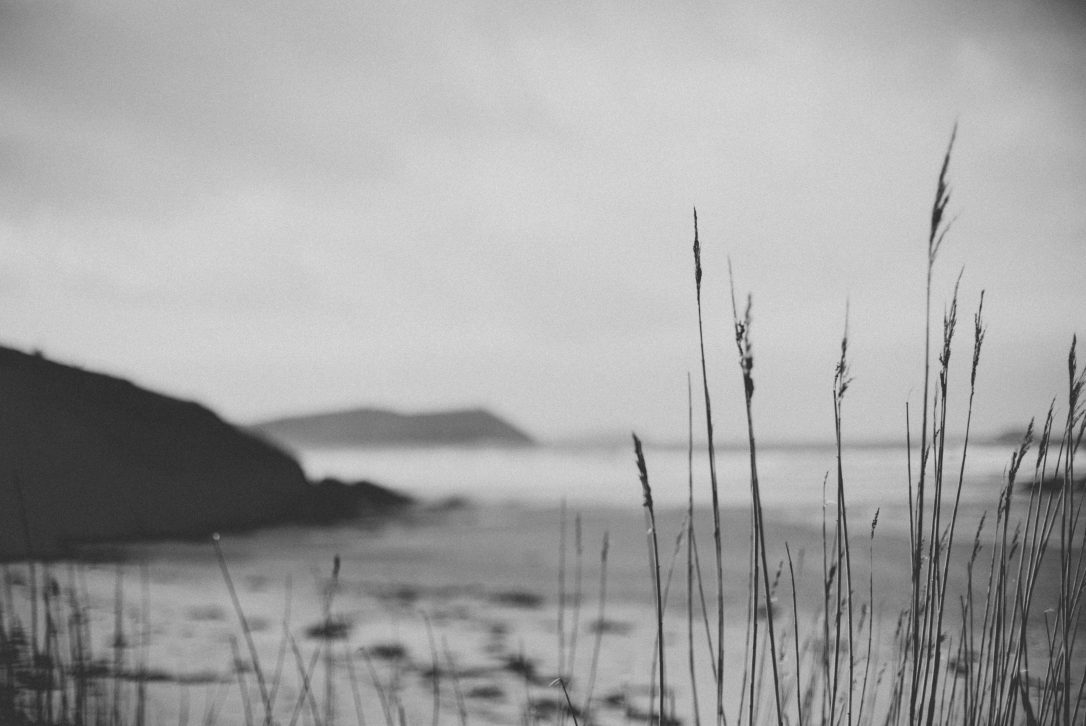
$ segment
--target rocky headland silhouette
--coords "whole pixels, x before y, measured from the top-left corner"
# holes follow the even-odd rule
[[[289,522],[317,523],[387,510],[407,504],[410,499],[372,483],[310,482],[291,455],[267,441],[226,422],[205,406],[146,390],[126,380],[51,361],[43,356],[0,346],[0,558],[49,557],[63,553],[68,545],[83,542],[197,536]]]

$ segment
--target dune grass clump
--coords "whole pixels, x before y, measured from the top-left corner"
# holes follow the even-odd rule
[[[952,350],[958,322],[958,283],[943,318],[938,356],[932,360],[932,275],[951,224],[945,217],[950,198],[948,174],[956,127],[940,167],[927,246],[923,401],[919,426],[919,461],[914,463],[913,422],[906,404],[907,471],[910,555],[910,597],[897,614],[893,653],[881,663],[873,661],[876,625],[873,573],[869,574],[866,603],[853,580],[853,551],[843,465],[842,408],[850,380],[847,321],[833,380],[833,416],[836,451],[835,506],[831,531],[823,524],[823,603],[818,632],[802,637],[791,549],[785,544],[792,593],[791,664],[777,642],[773,604],[784,561],[770,577],[751,403],[754,392],[750,297],[741,316],[731,282],[732,312],[747,423],[751,502],[747,632],[740,704],[724,705],[723,630],[724,593],[717,476],[701,313],[703,271],[696,210],[694,216],[694,264],[717,569],[717,641],[705,638],[716,659],[713,675],[717,694],[716,723],[836,724],[1074,724],[1086,719],[1086,666],[1076,647],[1086,588],[1086,527],[1081,526],[1082,494],[1075,486],[1075,457],[1086,431],[1085,374],[1077,365],[1075,338],[1068,353],[1068,391],[1062,433],[1058,432],[1051,407],[1041,434],[1024,513],[1013,491],[1033,441],[1033,426],[1011,458],[995,508],[995,527],[986,535],[982,519],[965,562],[955,548],[973,415],[973,405],[985,331],[982,292],[974,318],[969,394],[958,471],[949,470],[945,461],[952,442],[947,425]],[[694,580],[701,587],[696,545],[690,528],[687,633],[691,664],[694,660]],[[1037,604],[1039,578],[1054,571],[1059,581],[1056,601]],[[952,592],[952,565],[966,570],[965,589]],[[976,566],[985,545],[990,551],[986,572]],[[692,685],[694,720],[699,723],[696,687]],[[760,642],[759,630],[764,619],[766,635]],[[873,543],[878,513],[869,532]],[[645,466],[638,446],[638,470]],[[771,678],[763,678],[767,661]]]
[[[3,582],[3,597],[0,601],[0,724],[19,726],[34,724],[145,724],[146,684],[167,679],[164,673],[147,668],[150,605],[147,572],[141,569],[142,597],[136,633],[125,631],[123,579],[118,569],[116,585],[115,625],[110,637],[113,655],[99,654],[93,649],[86,582],[78,568],[69,565],[63,575],[58,568],[29,559],[25,564],[4,564],[0,571]],[[23,598],[15,597],[16,586],[27,595]],[[24,566],[28,577],[21,577],[19,572]],[[135,659],[125,654],[133,650]]]

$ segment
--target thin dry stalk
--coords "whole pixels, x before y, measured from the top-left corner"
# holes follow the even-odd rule
[[[869,551],[868,628],[868,634],[864,673],[856,719],[856,723],[863,723],[862,719],[865,702],[872,659],[872,652],[875,614],[874,587],[873,544],[880,513],[880,509],[877,508],[871,524],[869,540]]]
[[[821,650],[822,682],[823,694],[821,706],[821,722],[833,724],[829,711],[831,700],[831,689],[834,680],[830,670],[831,662],[829,656],[830,632],[829,627],[830,595],[837,568],[836,562],[831,565],[828,553],[829,537],[827,533],[827,516],[826,511],[828,504],[827,494],[828,470],[824,475],[822,486],[822,510],[821,533],[822,555],[822,593],[823,597],[822,608],[823,613],[822,622],[822,645]]]
[[[234,670],[239,689],[239,692],[243,707],[246,726],[253,726],[251,705],[244,676],[244,668],[241,660],[236,638],[231,634],[229,640],[230,641],[232,657],[234,665]]]
[[[292,578],[288,572],[285,582],[284,611],[282,622],[282,635],[269,694],[269,704],[273,711],[277,700],[277,696],[282,676],[287,649],[292,600]]]
[[[754,607],[756,612],[759,594],[757,583],[761,574],[767,613],[772,606],[762,507],[757,467],[756,445],[753,425],[752,404],[754,385],[752,374],[753,358],[750,337],[751,315],[751,300],[749,295],[742,322],[739,317],[735,299],[735,291],[729,259],[729,283],[731,294],[735,338],[743,381],[750,467],[753,518],[754,550],[756,562],[754,566],[755,585],[753,589]],[[783,711],[781,699],[776,639],[772,614],[767,617],[767,630],[769,641],[769,657],[771,661],[776,712],[778,726],[783,726]],[[751,662],[753,666],[757,658],[757,626],[755,621],[754,640],[751,646]],[[753,713],[754,703],[753,693],[751,703],[751,725],[754,721]]]
[[[633,441],[643,496],[643,503],[650,525],[648,533],[651,543],[652,559],[655,571],[654,584],[656,599],[657,635],[659,666],[659,718],[661,725],[665,718],[665,703],[666,685],[664,649],[663,606],[660,571],[658,540],[653,501],[641,442],[637,435],[633,433]]]
[[[558,574],[558,607],[557,630],[557,669],[559,676],[563,674],[565,666],[565,645],[566,641],[565,628],[566,593],[566,522],[567,518],[566,501],[563,496],[560,509],[559,561]]]
[[[213,547],[236,614],[238,618],[247,646],[260,692],[265,714],[264,725],[271,726],[273,716],[269,694],[249,624],[241,605],[221,547],[219,534],[215,533],[212,537]]]
[[[363,661],[367,668],[370,678],[378,697],[385,719],[386,726],[394,726],[394,722],[392,712],[391,695],[388,688],[382,683],[372,659],[364,648],[358,650],[362,657]]]
[[[714,647],[709,619],[709,611],[705,595],[699,551],[696,536],[690,540],[693,547],[695,578],[698,586],[699,602],[705,634],[705,640],[709,657],[710,670],[715,683],[718,678],[717,664],[715,658],[716,648]]]
[[[795,678],[796,690],[797,719],[799,724],[804,723],[800,684],[801,678],[800,644],[799,625],[799,617],[793,561],[789,546],[786,541],[785,546],[789,572],[792,596],[794,635]]]
[[[679,529],[679,533],[676,537],[674,549],[670,558],[667,573],[664,582],[662,601],[663,605],[662,609],[666,611],[676,563],[681,552],[683,542],[686,534],[687,523],[685,520]],[[658,657],[655,653],[659,646],[659,642],[654,642],[654,656],[652,660],[650,671],[652,675],[652,680],[655,681],[657,670],[657,665]],[[655,686],[651,692],[655,695]]]
[[[691,375],[687,372],[688,402],[688,496],[687,529],[687,611],[688,661],[690,676],[692,706],[695,726],[701,726],[697,687],[697,678],[694,649],[694,536],[693,459],[693,412]]]
[[[927,273],[925,303],[925,341],[924,360],[923,405],[921,424],[920,465],[916,496],[912,572],[911,648],[910,722],[917,723],[917,710],[921,705],[919,697],[919,688],[921,684],[921,669],[927,661],[928,643],[921,643],[921,611],[927,612],[927,601],[931,593],[923,589],[924,582],[921,577],[921,569],[923,562],[923,536],[925,520],[926,478],[928,453],[928,435],[931,356],[931,294],[933,270],[937,254],[951,225],[944,223],[944,216],[950,195],[946,177],[957,128],[955,124],[943,161],[938,180],[936,193],[932,209],[927,255]]]
[[[591,715],[591,707],[597,675],[598,665],[603,633],[605,629],[606,600],[607,588],[607,565],[609,545],[609,532],[604,532],[600,558],[600,580],[598,602],[598,609],[592,658],[589,672],[589,676],[585,702],[582,713]]]
[[[575,666],[582,600],[583,574],[583,552],[582,521],[580,513],[576,513],[574,519],[574,533],[575,567],[573,601],[572,623],[569,636],[568,663],[566,670],[567,676],[572,676]]]
[[[572,703],[570,696],[563,679],[560,676],[550,683],[552,687],[556,685],[560,687],[563,692],[569,714],[572,719],[575,726],[579,726],[576,710]]]
[[[343,647],[343,656],[351,688],[351,692],[357,720],[359,726],[365,726],[365,719],[363,706],[361,696],[360,682],[354,666],[354,659],[349,643],[345,640],[342,645]]]
[[[304,659],[295,639],[290,634],[289,642],[302,683],[302,689],[298,697],[290,722],[290,726],[294,726],[305,707],[308,703],[311,716],[315,724],[320,725],[320,713],[312,689],[312,675],[320,658],[323,642],[319,643],[312,655],[308,667],[305,663]]]
[[[842,407],[845,394],[852,380],[847,358],[848,340],[848,309],[846,304],[845,329],[841,342],[841,354],[835,370],[833,390],[833,402],[836,450],[837,499],[836,534],[836,563],[838,571],[837,583],[834,658],[834,683],[831,695],[831,723],[836,723],[834,712],[836,705],[838,685],[838,660],[840,653],[840,640],[842,584],[846,585],[848,661],[847,724],[853,724],[853,696],[855,688],[854,663],[853,591],[850,543],[844,484],[842,446]],[[844,578],[840,574],[843,570]]]
[[[694,255],[699,344],[706,418],[707,441],[714,527],[714,536],[717,579],[717,641],[715,675],[716,679],[716,720],[718,725],[724,723],[723,686],[723,666],[724,652],[723,647],[724,619],[723,570],[722,560],[723,552],[720,522],[719,501],[714,438],[710,395],[707,375],[702,318],[701,289],[702,276],[701,251],[698,233],[697,212],[694,208],[694,238],[693,249]]]
[[[934,549],[934,568],[937,603],[936,607],[938,614],[935,627],[936,638],[934,664],[932,671],[931,692],[935,692],[936,680],[940,674],[941,653],[943,640],[942,633],[949,569],[959,509],[970,435],[977,373],[985,331],[982,316],[984,294],[982,290],[977,311],[974,317],[974,346],[970,378],[970,390],[962,454],[942,566],[941,577],[938,573],[940,546]],[[945,422],[947,368],[950,356],[950,340],[953,333],[957,294],[956,284],[954,298],[945,328],[947,332],[940,381],[943,401],[942,410]],[[940,449],[937,479],[940,492],[942,485],[942,448],[945,437],[945,428],[940,438]],[[928,725],[932,724],[934,719],[934,700],[928,710]]]

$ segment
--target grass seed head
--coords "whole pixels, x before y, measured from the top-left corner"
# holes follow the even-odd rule
[[[1077,335],[1073,335],[1068,357],[1069,389],[1069,397],[1068,401],[1069,409],[1069,429],[1074,429],[1082,418],[1086,418],[1086,403],[1083,399],[1083,390],[1086,386],[1086,368],[1078,372],[1076,351],[1077,343]]]
[[[697,290],[700,297],[700,291],[702,278],[701,251],[698,233],[698,224],[696,206],[693,211],[694,219],[694,240],[693,247],[695,266],[695,278]]]
[[[931,216],[931,227],[929,237],[929,263],[933,262],[949,228],[949,224],[944,225],[943,221],[946,208],[949,202],[950,190],[947,180],[947,173],[957,130],[957,124],[955,122],[944,158],[938,180],[936,193]]]
[[[952,350],[952,342],[957,322],[958,294],[962,274],[960,272],[956,281],[949,308],[944,315],[943,326],[943,349],[940,355],[941,377],[945,382],[946,377]]]
[[[969,561],[970,569],[976,560],[981,548],[981,538],[988,512],[984,511],[981,515],[974,538],[973,545]]]
[[[835,396],[839,404],[843,398],[852,380],[850,368],[847,357],[848,345],[849,315],[849,307],[846,301],[845,323],[844,332],[841,341],[841,353],[840,358],[835,367],[834,384]]]
[[[634,444],[637,465],[644,498],[644,506],[651,510],[653,506],[652,496],[648,478],[647,469],[643,453],[642,444],[638,436],[634,433],[632,436]]]
[[[1046,456],[1051,438],[1051,433],[1054,420],[1054,413],[1056,401],[1054,397],[1050,404],[1046,417],[1045,422],[1038,445],[1037,458],[1035,468],[1039,470]]]
[[[1011,461],[1007,477],[1007,484],[1005,490],[1007,494],[1006,510],[1009,510],[1009,493],[1012,489],[1019,470],[1031,445],[1033,437],[1034,419],[1031,418],[1026,432],[1018,449],[1012,453]]]
[[[977,311],[974,316],[974,349],[971,368],[971,376],[970,383],[971,387],[975,386],[976,376],[979,365],[980,354],[986,331],[986,326],[983,321],[982,313],[985,293],[982,289],[978,306]]]

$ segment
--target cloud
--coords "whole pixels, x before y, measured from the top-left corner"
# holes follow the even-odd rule
[[[285,391],[303,361],[315,371],[293,400],[424,396],[410,387],[467,398],[517,400],[516,418],[559,429],[571,419],[623,428],[638,411],[620,392],[638,387],[646,411],[663,412],[691,361],[691,205],[699,206],[706,257],[707,309],[719,337],[710,354],[726,373],[734,365],[727,347],[726,256],[733,258],[738,286],[755,295],[759,375],[816,386],[821,357],[832,359],[846,297],[852,301],[860,391],[900,398],[913,384],[906,354],[921,328],[924,229],[939,161],[955,117],[962,128],[951,169],[952,207],[962,213],[938,270],[937,291],[946,290],[964,263],[969,294],[988,286],[996,330],[1034,331],[1044,342],[1079,323],[1066,311],[1083,309],[1086,137],[1083,23],[1072,5],[1003,2],[978,10],[966,2],[765,4],[744,8],[696,2],[653,5],[351,2],[149,5],[118,0],[102,3],[0,3],[0,302],[0,329],[16,343],[38,344],[201,396],[244,417],[272,405],[265,391]],[[769,409],[820,405],[766,384]],[[874,403],[873,427],[898,425]],[[770,414],[773,425],[789,427],[805,417]],[[127,341],[107,349],[102,337]]]

